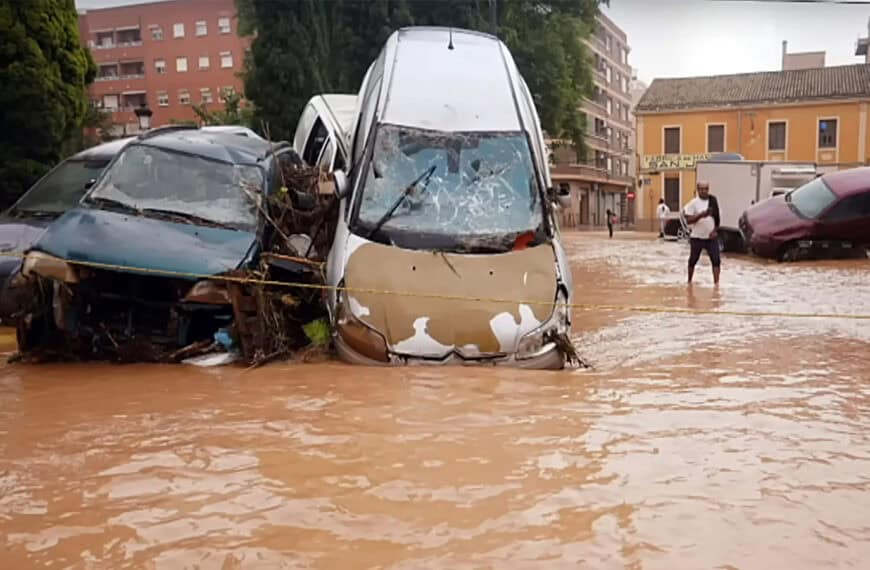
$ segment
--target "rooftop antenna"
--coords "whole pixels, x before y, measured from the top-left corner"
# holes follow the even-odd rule
[[[452,28],[449,28],[449,39],[448,50],[454,50],[453,38],[452,33]]]

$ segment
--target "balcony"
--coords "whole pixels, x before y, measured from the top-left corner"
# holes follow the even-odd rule
[[[555,164],[551,169],[552,178],[560,180],[573,180],[603,184],[607,184],[623,186],[633,186],[634,181],[631,177],[619,175],[609,171],[605,168],[601,168],[590,164],[575,163],[565,164]]]

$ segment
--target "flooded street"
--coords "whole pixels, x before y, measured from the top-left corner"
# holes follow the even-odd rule
[[[732,311],[870,314],[870,260],[779,264],[739,256],[725,258],[720,290],[712,288],[709,263],[703,259],[691,291],[684,285],[686,246],[626,233],[615,237],[579,233],[566,236],[575,276],[575,303],[612,307],[575,311],[575,344],[595,369],[557,373],[475,368],[368,369],[334,364],[300,365],[278,364],[247,372],[238,368],[202,369],[180,366],[28,366],[3,364],[0,370],[0,533],[5,543],[0,558],[1,568],[615,568],[865,568],[870,554],[870,321],[634,312],[613,305]]]

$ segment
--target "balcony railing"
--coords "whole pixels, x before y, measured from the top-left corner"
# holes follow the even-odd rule
[[[139,73],[125,74],[119,75],[120,79],[140,79],[145,77],[145,75],[144,71],[143,71]]]
[[[143,44],[142,40],[133,40],[135,41],[120,42],[116,43],[116,47],[135,47],[142,46]]]
[[[118,80],[120,76],[116,75],[108,75],[104,76],[97,76],[94,80],[98,82],[109,81]]]

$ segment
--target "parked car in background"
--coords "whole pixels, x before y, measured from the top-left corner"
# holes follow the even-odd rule
[[[741,217],[740,228],[750,251],[760,256],[788,261],[823,255],[850,255],[856,251],[863,252],[870,243],[870,166],[826,174],[811,181],[802,186],[783,195],[773,197],[749,208]]]
[[[409,28],[394,32],[364,78],[349,146],[350,180],[337,170],[335,183],[341,198],[338,227],[328,261],[329,304],[338,354],[346,361],[365,364],[446,363],[484,363],[548,369],[562,368],[574,354],[570,339],[571,274],[555,220],[551,184],[543,135],[533,100],[506,46],[492,35],[446,28]],[[377,294],[372,291],[400,291],[402,295]],[[481,299],[512,299],[506,303]]]
[[[149,131],[127,144],[77,206],[60,216],[35,244],[24,260],[20,281],[36,279],[54,286],[37,288],[50,297],[35,314],[19,323],[19,346],[23,351],[38,345],[60,332],[98,352],[101,348],[134,350],[138,338],[150,339],[140,350],[153,346],[181,347],[210,336],[233,319],[231,302],[224,284],[200,278],[242,268],[257,258],[261,235],[269,229],[263,218],[261,205],[266,197],[282,185],[278,169],[281,162],[301,163],[288,143],[271,144],[263,139],[187,127]]]
[[[126,138],[96,146],[82,151],[63,161],[41,178],[6,211],[0,217],[0,254],[7,254],[0,257],[0,319],[8,319],[20,304],[21,300],[14,290],[8,289],[8,280],[21,266],[21,258],[17,255],[29,249],[42,235],[51,223],[68,210],[76,206],[86,191],[89,184],[93,183],[115,156],[133,138]]]
[[[294,149],[306,164],[311,166],[318,165],[329,172],[349,168],[348,155],[348,134],[352,128],[357,106],[357,96],[344,94],[325,94],[312,97],[306,105],[297,124],[293,143]]]
[[[739,218],[752,205],[795,188],[813,179],[817,173],[814,163],[786,162],[774,162],[722,159],[717,155],[710,159],[696,163],[696,180],[702,180],[709,183],[711,192],[717,199],[719,205],[720,221],[718,237],[722,251],[744,251],[745,247],[739,227]]]

